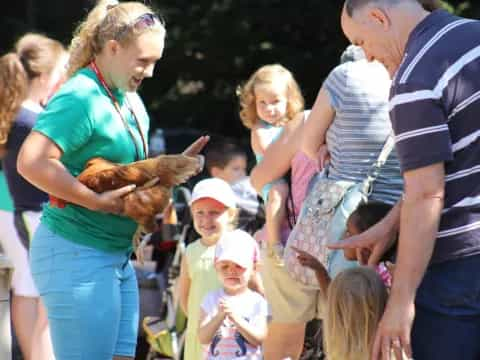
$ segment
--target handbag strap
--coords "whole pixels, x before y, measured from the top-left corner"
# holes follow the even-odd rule
[[[392,131],[387,137],[385,141],[384,145],[376,161],[372,165],[367,174],[366,180],[364,181],[366,189],[369,189],[370,187],[379,175],[382,167],[386,162],[393,149],[395,145],[394,135]]]

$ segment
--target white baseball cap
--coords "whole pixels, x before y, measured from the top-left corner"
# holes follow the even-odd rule
[[[254,238],[245,231],[237,229],[237,230],[226,232],[217,243],[215,250],[215,262],[224,261],[231,261],[245,269],[252,268],[259,258],[259,250],[258,245]]]
[[[236,197],[230,185],[225,181],[221,179],[217,178],[209,178],[201,181],[196,184],[193,189],[190,205],[199,199],[208,198],[214,199],[229,208],[235,208],[237,205]]]

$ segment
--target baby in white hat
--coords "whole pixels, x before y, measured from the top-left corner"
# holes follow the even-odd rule
[[[205,345],[205,354],[204,359],[262,359],[261,345],[267,333],[267,302],[260,294],[249,289],[248,284],[257,261],[259,252],[257,243],[249,234],[241,230],[237,230],[226,233],[217,243],[215,251],[215,268],[219,279],[222,284],[222,288],[208,293],[202,302],[198,334],[201,343]]]

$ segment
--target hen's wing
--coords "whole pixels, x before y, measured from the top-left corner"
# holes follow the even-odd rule
[[[124,166],[106,160],[102,158],[93,158],[88,161],[85,168],[78,176],[78,180],[89,188],[98,193],[123,187],[132,184],[142,185],[142,183],[138,184],[138,173],[133,167],[130,171],[125,171]]]
[[[165,186],[170,187],[180,184],[186,181],[186,180],[200,171],[203,165],[203,158],[200,156],[193,157],[180,154],[178,155],[161,155],[155,158],[141,161],[126,166],[126,167],[133,166],[144,174],[148,174],[149,178],[158,177],[160,184]]]
[[[162,212],[168,206],[172,193],[171,189],[160,184],[145,188],[139,188],[128,194],[124,198],[124,214],[134,220],[139,224],[144,226],[147,231],[154,231],[155,225],[155,215]]]
[[[182,183],[201,170],[202,162],[201,157],[191,157],[183,155],[162,155],[155,158],[139,161],[126,165],[115,164],[101,158],[95,158],[88,161],[85,170],[78,176],[78,180],[96,192],[102,192],[119,188],[131,184],[141,185],[158,176],[160,184],[169,187]]]

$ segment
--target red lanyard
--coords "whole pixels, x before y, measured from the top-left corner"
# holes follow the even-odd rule
[[[105,90],[110,98],[114,106],[120,117],[125,128],[129,134],[135,146],[137,161],[142,159],[138,146],[138,144],[131,129],[123,115],[121,111],[120,105],[117,99],[110,89],[105,80],[99,69],[94,61],[92,61],[89,66],[93,70],[102,86]],[[128,99],[126,96],[126,105],[128,109],[132,115],[136,123],[140,136],[142,140],[143,149],[143,153],[146,158],[147,154],[147,148],[145,138],[140,125],[138,119],[128,101]]]
[[[110,98],[123,123],[133,142],[135,146],[137,160],[141,160],[140,154],[137,142],[130,127],[123,116],[120,105],[108,86],[105,81],[103,76],[96,65],[94,61],[92,61],[89,67],[94,71],[98,79]],[[140,124],[132,108],[128,102],[128,98],[126,98],[126,104],[135,121],[142,140],[143,149],[143,153],[146,158],[147,155],[147,148],[145,138],[141,129]],[[66,202],[64,200],[57,198],[52,195],[49,195],[50,204],[52,208],[53,207],[63,208],[66,206]]]

